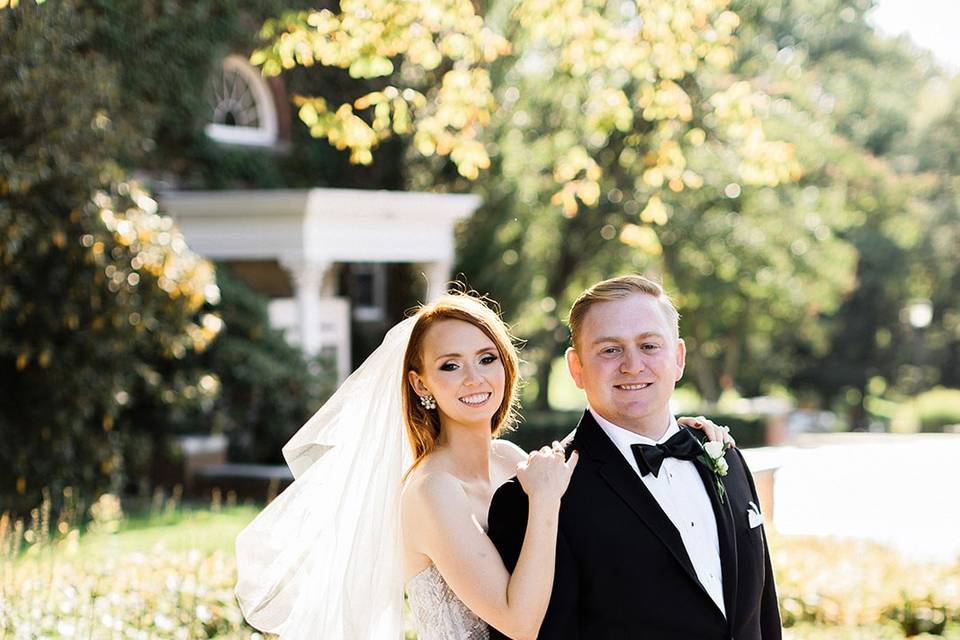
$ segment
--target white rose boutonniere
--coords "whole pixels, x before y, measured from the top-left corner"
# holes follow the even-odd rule
[[[728,443],[713,441],[709,441],[702,444],[703,452],[700,458],[714,473],[716,486],[721,503],[725,501],[725,488],[721,478],[728,474],[729,466],[724,457],[725,452],[729,447]]]

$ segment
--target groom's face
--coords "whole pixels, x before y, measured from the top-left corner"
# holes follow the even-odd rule
[[[683,341],[673,337],[673,330],[660,303],[652,296],[638,293],[619,300],[596,303],[587,311],[576,340],[576,347],[567,350],[568,368],[577,386],[584,390],[591,407],[607,420],[627,429],[643,431],[656,430],[665,425],[669,411],[669,400],[677,381],[682,377],[685,361],[685,347]]]

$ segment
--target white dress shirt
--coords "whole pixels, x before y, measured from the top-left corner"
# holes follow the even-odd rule
[[[653,445],[664,442],[680,430],[674,417],[670,416],[670,424],[661,438],[656,441],[617,426],[603,418],[591,408],[590,411],[598,424],[641,479],[669,519],[677,529],[700,582],[725,616],[721,566],[717,525],[709,496],[693,462],[670,457],[665,458],[657,477],[650,473],[642,476],[631,448],[633,444]]]

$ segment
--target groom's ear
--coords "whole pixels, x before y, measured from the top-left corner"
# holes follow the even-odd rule
[[[678,339],[676,347],[676,364],[677,370],[676,377],[676,381],[678,381],[682,378],[685,367],[685,359],[686,351],[684,339]]]
[[[578,388],[583,389],[582,376],[582,363],[578,353],[574,347],[568,347],[565,354],[568,370],[575,383]]]

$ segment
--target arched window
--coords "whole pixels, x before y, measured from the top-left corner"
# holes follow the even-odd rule
[[[224,59],[220,69],[214,74],[209,91],[211,110],[211,119],[205,130],[209,137],[221,143],[250,146],[272,146],[277,143],[278,133],[277,111],[271,91],[258,70],[241,56],[231,55]]]

